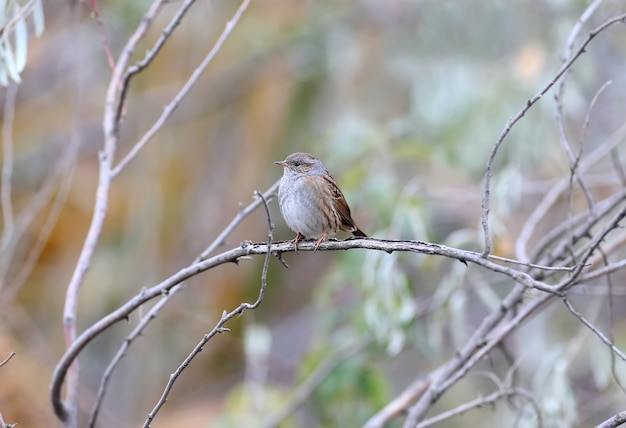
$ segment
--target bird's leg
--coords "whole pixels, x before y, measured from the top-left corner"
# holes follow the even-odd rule
[[[317,251],[318,248],[322,241],[323,241],[327,238],[328,234],[328,232],[324,232],[320,238],[315,242],[314,251]]]
[[[298,243],[301,239],[305,238],[304,237],[299,231],[296,236],[291,242],[294,243],[295,247],[295,252],[297,255],[298,251]]]

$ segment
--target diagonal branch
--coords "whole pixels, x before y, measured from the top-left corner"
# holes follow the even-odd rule
[[[210,64],[220,50],[227,39],[240,20],[243,14],[250,4],[251,0],[244,0],[231,19],[227,22],[224,30],[213,47],[200,64],[194,71],[187,81],[176,95],[165,107],[162,113],[152,126],[132,148],[126,156],[115,167],[112,172],[113,177],[117,176],[137,155],[146,144],[150,141],[176,109],[181,102],[195,84],[200,76]]]
[[[195,357],[211,339],[218,333],[229,331],[224,325],[233,318],[242,314],[247,310],[252,310],[257,308],[263,300],[267,284],[267,274],[269,267],[269,263],[272,252],[272,248],[273,232],[274,226],[272,222],[269,207],[267,201],[261,192],[255,190],[255,194],[262,200],[266,213],[268,225],[268,239],[267,246],[261,278],[261,285],[257,299],[253,304],[243,302],[236,308],[230,312],[224,311],[220,320],[213,329],[213,330],[204,336],[170,377],[164,390],[160,398],[154,408],[148,415],[144,423],[143,427],[148,428],[158,412],[165,403],[174,383]]]
[[[108,384],[113,372],[117,365],[125,355],[128,349],[133,342],[143,331],[173,297],[177,293],[183,289],[185,283],[181,282],[166,293],[162,297],[141,319],[137,325],[133,330],[126,338],[120,348],[107,367],[102,377],[87,426],[91,427],[95,426],[99,411],[105,396]],[[207,249],[202,252],[194,262],[197,263],[203,260],[217,248],[224,243],[227,236],[246,218],[257,208],[263,203],[271,201],[275,195],[278,187],[279,180],[264,193],[246,207],[240,210],[239,212]]]
[[[626,423],[626,411],[623,411],[619,413],[606,420],[600,424],[595,427],[596,428],[614,428]]]
[[[61,408],[60,393],[67,370],[85,346],[101,333],[114,324],[125,319],[140,306],[153,299],[167,293],[174,287],[186,280],[205,271],[226,263],[238,262],[248,256],[257,255],[267,255],[268,251],[277,255],[295,250],[292,241],[272,243],[271,248],[265,243],[244,242],[238,247],[228,250],[182,269],[159,284],[142,291],[123,305],[88,328],[74,341],[56,366],[51,386],[51,399],[56,412]],[[554,292],[553,286],[534,279],[526,273],[500,265],[482,257],[480,253],[419,241],[402,241],[368,238],[360,238],[341,241],[333,240],[322,242],[317,251],[330,251],[356,249],[365,249],[383,251],[390,253],[396,251],[435,255],[456,259],[466,263],[472,263],[507,276],[522,285],[522,290],[529,287],[548,292]],[[315,243],[306,241],[299,244],[298,249],[303,252],[315,250]]]
[[[490,208],[490,196],[491,180],[493,173],[493,163],[498,151],[504,140],[514,126],[526,113],[530,108],[542,98],[571,67],[576,61],[585,51],[590,42],[599,34],[613,25],[626,22],[626,14],[622,14],[608,20],[598,27],[589,33],[587,39],[583,42],[579,48],[560,69],[550,82],[549,82],[534,96],[527,101],[525,105],[516,115],[509,119],[497,140],[489,156],[485,172],[482,205],[481,223],[484,235],[484,246],[483,255],[485,256],[491,252],[492,243],[488,219]]]

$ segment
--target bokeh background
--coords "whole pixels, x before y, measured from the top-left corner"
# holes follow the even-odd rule
[[[505,1],[363,0],[330,1],[254,0],[211,66],[164,127],[113,183],[106,222],[79,300],[79,330],[84,329],[134,296],[192,262],[257,190],[266,190],[283,172],[274,162],[296,151],[308,151],[324,161],[342,187],[360,227],[371,236],[394,239],[417,239],[470,249],[481,249],[479,226],[482,182],[487,156],[507,120],[558,71],[567,36],[589,2],[572,0]],[[233,332],[216,336],[179,379],[153,426],[252,426],[286,400],[309,373],[348,344],[359,349],[335,368],[286,426],[359,426],[415,378],[451,357],[488,310],[513,286],[510,282],[446,259],[361,251],[285,254],[289,269],[272,259],[267,292],[260,308],[228,323]],[[0,255],[4,261],[0,294],[0,360],[14,349],[17,355],[0,370],[0,410],[6,422],[26,427],[54,426],[48,393],[52,370],[64,351],[62,316],[65,293],[91,219],[97,179],[104,97],[111,74],[89,1],[45,2],[46,30],[40,38],[32,38],[21,85],[0,89],[2,109],[15,89],[14,149],[12,203],[16,218],[34,213],[19,235],[10,236]],[[219,267],[192,279],[136,341],[112,378],[98,426],[138,426],[156,403],[170,375],[223,312],[258,296],[262,258]],[[521,329],[508,343],[522,359],[516,363],[521,381],[545,405],[547,421],[561,421],[564,426],[590,426],[618,411],[625,398],[610,376],[609,353],[562,308],[552,306]],[[512,257],[514,241],[526,217],[553,182],[567,175],[570,167],[558,141],[553,93],[549,93],[513,128],[496,160],[492,215],[496,254]],[[132,81],[118,153],[124,155],[151,125],[211,47],[239,2],[199,0],[150,67]],[[626,30],[618,26],[599,36],[572,70],[563,100],[567,130],[575,144],[594,148],[623,125],[626,111]],[[147,306],[94,341],[82,354],[81,410],[88,413],[103,370]],[[116,56],[148,8],[149,0],[98,2],[110,48]],[[440,426],[510,426],[520,412],[503,402],[495,408],[476,411]],[[435,408],[440,411],[490,392],[491,383],[477,375],[451,389]],[[234,247],[244,240],[263,241],[267,235],[266,215],[259,209],[235,230],[222,249]],[[181,4],[174,0],[167,5],[134,54],[141,60]],[[591,19],[583,34],[626,8],[621,0],[606,0]],[[275,240],[293,238],[272,202]],[[609,79],[613,81],[594,107],[583,135],[583,125],[593,95]],[[618,185],[600,169],[594,172],[602,192],[609,193]],[[503,375],[511,365],[497,355],[484,367]],[[605,296],[587,296],[585,309],[597,315]],[[616,320],[616,342],[625,344],[624,318]],[[545,231],[562,221],[562,210],[540,225]]]

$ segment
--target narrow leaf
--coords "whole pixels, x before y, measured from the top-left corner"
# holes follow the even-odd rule
[[[6,0],[0,0],[0,28],[3,28],[6,24],[8,20],[6,14]]]
[[[36,0],[34,5],[32,14],[33,18],[34,27],[35,35],[39,36],[43,33],[45,25],[44,12],[42,0]]]
[[[4,53],[3,58],[7,73],[11,79],[18,83],[22,82],[21,81],[16,65],[14,56],[9,39],[7,34],[5,33],[2,40],[4,47]]]
[[[6,87],[9,84],[7,72],[4,59],[4,48],[2,45],[1,39],[0,42],[0,84]]]
[[[27,26],[25,18],[20,20],[16,23],[15,30],[15,63],[18,73],[24,70],[26,64],[28,45],[28,33]]]

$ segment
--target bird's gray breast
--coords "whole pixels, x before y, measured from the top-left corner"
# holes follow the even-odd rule
[[[320,210],[320,204],[318,203],[319,195],[312,187],[309,181],[311,176],[304,176],[296,177],[285,175],[281,180],[279,188],[279,205],[284,218],[288,226],[294,231],[303,235],[307,238],[317,239],[329,228],[324,219],[325,217]]]

